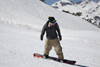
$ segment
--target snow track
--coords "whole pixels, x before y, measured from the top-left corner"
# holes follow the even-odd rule
[[[39,26],[27,23],[23,23],[14,21],[11,21],[0,19],[0,23],[7,24],[13,26],[22,28],[31,29],[38,31],[41,31],[41,28]]]
[[[67,37],[63,39],[67,40],[74,41],[87,43],[91,44],[95,44],[98,45],[96,44],[100,45],[100,41],[96,41],[84,39],[78,38]]]

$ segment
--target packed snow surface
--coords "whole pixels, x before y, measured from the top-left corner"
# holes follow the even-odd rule
[[[56,10],[53,8],[43,3],[38,0],[0,0],[0,67],[100,67],[100,63],[99,58],[100,60],[100,29],[89,23],[85,21],[80,18],[67,14],[61,12]],[[54,62],[56,61],[42,59],[36,58],[33,57],[33,53],[38,53],[43,54],[46,37],[44,35],[44,37],[43,41],[40,40],[40,36],[41,30],[43,26],[46,22],[48,20],[47,16],[54,16],[58,23],[61,30],[62,38],[61,44],[65,59],[73,60],[77,61],[75,65],[71,65],[62,63]],[[52,56],[57,57],[56,53],[54,50],[54,48],[52,48],[49,55]]]

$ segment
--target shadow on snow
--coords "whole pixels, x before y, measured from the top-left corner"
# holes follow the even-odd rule
[[[88,67],[90,66],[79,65],[80,64],[75,64],[75,66],[82,67]]]

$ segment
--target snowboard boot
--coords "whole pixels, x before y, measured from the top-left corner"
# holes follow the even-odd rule
[[[63,63],[63,59],[58,59],[59,62]]]
[[[46,59],[50,58],[49,57],[48,55],[44,54],[43,58]]]
[[[63,60],[60,60],[61,63],[63,63]]]

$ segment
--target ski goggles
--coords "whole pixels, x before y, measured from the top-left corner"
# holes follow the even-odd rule
[[[56,24],[56,20],[55,22],[52,23],[55,24]]]
[[[56,20],[55,20],[51,22],[48,23],[55,24],[56,24]]]
[[[56,24],[56,20],[55,22],[51,23],[53,22],[48,22],[51,24]]]

